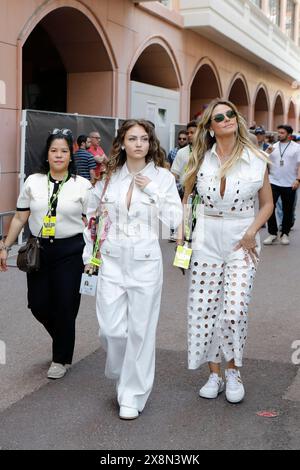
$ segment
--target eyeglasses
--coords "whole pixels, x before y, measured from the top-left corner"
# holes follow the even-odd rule
[[[187,140],[186,136],[185,138],[180,138],[179,136],[178,140],[181,140],[186,141]]]
[[[97,136],[92,136],[89,138],[95,138],[93,139],[101,140],[101,138]]]
[[[72,131],[70,129],[62,128],[64,129],[55,128],[51,133],[51,135],[61,134],[66,136],[67,135],[72,135]]]
[[[225,120],[226,117],[230,119],[232,119],[237,116],[236,115],[235,111],[231,110],[229,110],[224,114],[220,113],[215,115],[211,118],[216,122],[219,123]]]

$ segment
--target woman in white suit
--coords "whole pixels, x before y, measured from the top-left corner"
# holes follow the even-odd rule
[[[97,314],[100,327],[100,337],[107,354],[105,373],[107,377],[115,379],[117,383],[118,402],[120,406],[120,419],[136,419],[145,405],[153,386],[155,365],[155,347],[156,329],[159,315],[163,277],[162,257],[158,239],[159,227],[159,219],[169,227],[176,228],[180,223],[182,216],[182,208],[174,177],[164,166],[164,157],[150,122],[142,120],[126,120],[119,130],[114,142],[108,168],[108,184],[102,201],[111,223],[107,236],[100,248],[101,263],[97,291]],[[105,180],[97,181],[90,200],[87,215],[89,219],[94,216],[99,205],[105,184]],[[88,271],[93,248],[90,229],[85,230],[86,247],[84,253],[84,262]]]

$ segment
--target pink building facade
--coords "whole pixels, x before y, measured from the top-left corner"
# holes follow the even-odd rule
[[[292,39],[267,16],[267,3],[263,1],[261,10],[249,0],[229,0],[224,3],[224,13],[214,11],[213,1],[205,0],[173,0],[169,2],[116,0],[1,0],[0,31],[0,129],[1,141],[0,164],[0,212],[14,210],[19,187],[20,155],[20,123],[22,109],[31,108],[64,112],[125,118],[133,116],[133,90],[144,84],[150,93],[158,89],[166,92],[166,96],[178,101],[178,107],[169,121],[185,123],[199,114],[210,100],[218,96],[231,99],[239,108],[250,124],[252,120],[270,130],[275,129],[278,124],[289,122],[297,132],[300,128],[299,119],[299,98],[300,68],[298,40],[299,28],[294,28]],[[232,8],[232,15],[238,15],[234,26],[230,25],[231,13],[227,8]],[[299,15],[298,1],[295,5],[295,22]],[[249,24],[249,32],[242,24]],[[281,16],[282,28],[285,23]]]

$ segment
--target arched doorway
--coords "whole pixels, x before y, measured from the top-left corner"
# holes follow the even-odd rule
[[[72,7],[61,7],[52,11],[42,18],[29,35],[23,45],[22,52],[23,59],[22,68],[22,107],[34,109],[63,112],[76,112],[84,114],[94,114],[111,116],[113,112],[113,66],[105,44],[95,26],[84,13]]]
[[[291,99],[288,110],[288,125],[289,125],[293,128],[294,132],[298,132],[298,127],[296,124],[296,114],[295,105]]]
[[[195,119],[199,117],[202,113],[211,100],[222,96],[222,92],[219,79],[217,73],[214,69],[214,66],[207,63],[203,63],[198,70],[194,76],[191,86],[190,99],[190,118]]]
[[[284,104],[283,98],[280,93],[278,93],[274,104],[273,113],[273,130],[275,131],[279,125],[285,124],[284,123]]]
[[[178,66],[170,46],[158,37],[149,40],[136,54],[133,60],[130,70],[130,117],[135,118],[144,118],[149,120],[155,124],[157,134],[164,148],[168,150],[171,145],[170,138],[170,130],[171,124],[180,122],[180,87],[182,83]]]
[[[248,89],[246,83],[243,78],[239,77],[233,81],[229,94],[228,99],[236,105],[239,111],[243,116],[247,123],[249,118],[249,94]]]
[[[254,107],[254,119],[256,123],[256,126],[261,126],[265,128],[265,130],[268,130],[269,116],[269,102],[266,90],[263,86],[261,86],[258,91],[256,97]]]

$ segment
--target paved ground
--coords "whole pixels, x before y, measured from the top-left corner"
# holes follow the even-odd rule
[[[62,381],[51,382],[45,378],[51,350],[48,336],[26,308],[25,276],[14,268],[0,276],[0,339],[6,343],[6,365],[0,365],[0,449],[183,449],[296,449],[300,448],[300,366],[292,363],[292,343],[300,338],[299,306],[300,302],[299,280],[300,226],[298,215],[298,224],[291,236],[290,247],[274,246],[264,248],[251,304],[249,332],[243,374],[247,397],[241,405],[227,404],[223,393],[217,400],[209,401],[197,397],[197,390],[207,377],[206,366],[194,372],[186,370],[186,307],[187,277],[183,277],[179,270],[171,267],[174,245],[162,242],[165,271],[165,282],[157,345],[157,368],[154,390],[144,411],[138,420],[127,422],[119,420],[115,396],[114,384],[103,376],[104,354],[99,347],[93,298],[85,298],[82,303],[77,326],[77,339],[74,365]],[[276,410],[280,415],[276,418],[263,418],[256,415],[259,410]],[[300,360],[300,352],[294,356]]]

